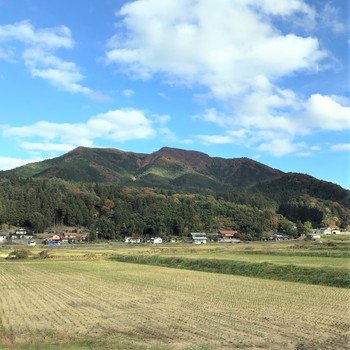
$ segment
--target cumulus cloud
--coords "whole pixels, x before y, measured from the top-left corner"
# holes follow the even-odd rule
[[[339,103],[333,96],[326,96],[319,94],[314,94],[306,101],[305,106],[305,116],[307,117],[307,121],[314,127],[325,130],[350,130],[350,106],[344,106]]]
[[[142,111],[131,109],[124,110],[115,110],[102,114],[100,114],[90,119],[87,123],[87,129],[94,135],[112,140],[116,142],[122,142],[135,139],[147,139],[153,137],[156,133],[152,125],[151,120],[146,117]]]
[[[158,73],[163,73],[166,79],[186,84],[200,84],[208,87],[213,95],[218,98],[229,98],[234,94],[245,91],[260,74],[270,80],[274,80],[297,71],[310,69],[326,55],[315,38],[298,36],[292,33],[283,34],[274,27],[270,21],[264,20],[254,8],[260,7],[269,15],[289,16],[301,12],[311,17],[311,10],[303,1],[295,0],[275,7],[271,1],[235,1],[221,0],[217,2],[206,0],[201,1],[165,0],[160,4],[158,0],[139,0],[125,5],[119,12],[127,35],[119,31],[110,40],[106,58],[106,62],[122,65],[132,74],[142,78],[146,78]]]
[[[28,150],[64,152],[68,151],[78,146],[84,146],[91,147],[96,142],[103,139],[108,140],[112,143],[120,143],[132,140],[143,139],[152,139],[158,132],[157,125],[161,131],[165,126],[167,120],[166,116],[159,117],[159,119],[155,116],[147,116],[144,112],[134,109],[121,109],[117,110],[113,110],[93,116],[84,123],[54,123],[45,121],[41,121],[31,125],[16,127],[5,125],[1,127],[3,137],[10,137],[19,140],[19,144],[23,149]]]
[[[277,156],[292,153],[307,154],[303,149],[307,144],[295,140],[318,130],[332,131],[349,129],[349,107],[344,103],[345,97],[316,94],[300,96],[290,88],[279,87],[280,82],[296,74],[315,74],[333,59],[320,43],[317,37],[306,34],[300,35],[294,26],[304,27],[307,33],[315,32],[322,23],[340,32],[337,9],[327,4],[321,14],[303,0],[278,1],[270,0],[200,0],[137,0],[124,5],[118,13],[118,23],[115,34],[108,42],[105,58],[107,64],[116,65],[135,78],[143,79],[162,78],[167,83],[204,88],[217,105],[196,115],[194,119],[212,123],[223,129],[223,134],[195,135],[196,140],[208,144],[240,143],[244,139],[245,144]],[[236,130],[244,130],[244,137],[235,137],[230,133]],[[330,10],[330,14],[325,18],[326,8]]]
[[[41,78],[48,81],[53,85],[64,91],[89,95],[94,98],[97,93],[80,83],[85,77],[80,71],[79,67],[74,63],[60,59],[54,52],[59,49],[72,49],[75,44],[70,29],[64,25],[51,28],[35,28],[30,21],[23,21],[17,23],[0,26],[0,42],[5,47],[0,50],[0,57],[9,61],[15,57],[13,45],[18,43],[22,44],[20,49],[22,52],[21,56],[25,64],[33,77]]]

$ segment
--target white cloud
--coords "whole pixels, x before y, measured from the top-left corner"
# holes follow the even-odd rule
[[[284,79],[296,74],[317,73],[315,67],[323,66],[325,60],[331,58],[329,53],[323,49],[315,36],[298,35],[294,25],[308,29],[316,29],[320,16],[314,7],[301,0],[280,1],[270,0],[203,0],[199,1],[193,0],[138,0],[125,4],[119,12],[115,35],[109,41],[105,57],[106,63],[118,65],[134,77],[142,79],[161,78],[170,83],[198,86],[207,90],[202,95],[214,99],[218,107],[206,109],[202,114],[195,115],[194,119],[216,124],[224,132],[207,135],[196,135],[197,140],[209,144],[220,144],[245,142],[248,147],[253,146],[259,150],[278,156],[291,153],[304,154],[305,143],[296,141],[299,137],[307,135],[319,130],[345,130],[348,123],[348,107],[342,103],[346,98],[315,94],[306,97],[298,96],[295,91],[277,85]],[[244,130],[244,136],[234,137],[231,130]]]
[[[53,85],[64,91],[86,94],[94,98],[97,92],[95,92],[80,83],[85,78],[76,64],[72,62],[62,60],[58,56],[54,54],[54,51],[61,48],[70,49],[74,47],[74,41],[70,30],[67,26],[62,26],[50,28],[36,28],[28,21],[24,21],[18,23],[0,26],[0,43],[14,43],[19,42],[23,45],[23,49],[22,57],[32,76],[41,78],[48,81]],[[0,58],[8,60],[13,59],[14,55],[13,48],[9,46],[6,48],[2,48],[0,52]]]
[[[122,94],[126,97],[130,97],[134,95],[135,94],[134,90],[130,89],[126,89],[122,91]]]
[[[301,157],[309,157],[313,155],[313,153],[311,152],[298,152],[297,151],[296,156]]]
[[[130,109],[118,110],[110,111],[106,113],[98,115],[90,119],[87,123],[87,128],[93,137],[102,137],[118,142],[122,142],[135,139],[147,139],[155,136],[155,131],[152,126],[152,123],[141,111]]]
[[[93,116],[84,123],[54,123],[45,121],[41,121],[31,125],[18,127],[13,127],[6,124],[1,127],[3,137],[16,138],[23,149],[30,150],[55,151],[68,151],[77,146],[84,146],[91,147],[97,140],[107,139],[117,144],[131,140],[153,138],[157,133],[155,125],[159,124],[163,127],[167,120],[165,117],[157,119],[156,117],[148,117],[141,111],[133,109],[125,109],[121,110],[113,110]]]
[[[298,99],[292,91],[278,89],[274,87],[270,88],[266,87],[243,97],[242,100],[237,102],[231,114],[218,111],[214,109],[208,109],[201,115],[196,115],[194,118],[213,123],[226,130],[224,135],[200,135],[199,139],[207,144],[224,143],[239,143],[240,139],[230,137],[230,131],[234,127],[244,131],[244,142],[248,147],[255,146],[260,150],[276,156],[297,152],[305,144],[293,140],[303,136],[315,133],[319,131],[344,131],[350,129],[350,112],[349,101],[346,97],[315,94],[305,101]],[[321,149],[320,146],[309,146],[311,150],[317,151]],[[296,155],[305,155],[304,151]]]
[[[44,159],[39,157],[35,158],[25,159],[9,157],[0,157],[0,170],[7,170],[15,168],[29,163],[41,161]]]
[[[10,48],[5,49],[0,47],[0,59],[3,60],[7,61],[11,63],[14,63],[16,60],[16,54],[13,48],[10,47]]]
[[[120,30],[109,42],[109,49],[106,53],[106,61],[124,66],[129,72],[141,78],[146,78],[161,72],[168,79],[187,84],[200,84],[206,86],[216,98],[229,98],[248,89],[257,76],[262,75],[271,80],[306,69],[311,69],[327,54],[320,49],[317,38],[298,36],[292,33],[284,35],[269,21],[264,19],[253,7],[262,7],[268,14],[288,16],[302,12],[306,14],[313,11],[302,1],[291,1],[289,5],[272,6],[272,1],[235,1],[221,0],[217,1],[205,0],[200,1],[164,0],[161,5],[158,0],[139,0],[127,4],[121,9],[120,14],[126,35]]]
[[[305,106],[305,117],[308,118],[304,121],[312,127],[316,127],[320,129],[327,130],[350,130],[350,106],[343,106],[339,103],[331,96],[327,96],[319,94],[314,94],[306,101]]]
[[[64,61],[44,50],[31,48],[24,51],[23,56],[26,65],[30,70],[32,76],[42,78],[51,82],[55,86],[65,91],[74,93],[93,94],[92,90],[78,83],[85,77],[80,72],[75,63]]]
[[[298,151],[306,147],[305,143],[292,143],[290,140],[286,139],[274,139],[270,141],[260,144],[257,148],[258,150],[266,152],[278,157],[297,152]]]
[[[58,143],[60,144],[51,143],[47,142],[43,143],[31,142],[22,142],[20,145],[21,148],[27,150],[34,151],[55,152],[68,152],[72,150],[76,147],[76,145],[64,144]]]
[[[200,119],[206,122],[210,122],[219,125],[219,126],[224,128],[229,127],[231,126],[233,122],[232,118],[228,115],[224,113],[220,112],[213,108],[209,108],[211,109],[206,109],[202,115],[198,114],[193,117],[193,119]]]
[[[339,34],[346,33],[347,29],[347,28],[346,24],[341,21],[340,18],[339,9],[335,7],[329,2],[327,2],[323,8],[319,15],[321,23],[321,25],[327,28],[330,28],[335,34]]]
[[[197,139],[198,139],[205,144],[230,144],[234,143],[234,138],[230,135],[196,135]]]
[[[40,47],[45,49],[66,48],[71,48],[74,46],[74,42],[72,38],[71,32],[69,28],[65,26],[61,26],[50,28],[42,28],[36,29],[28,20],[13,24],[5,25],[0,26],[0,41],[5,42],[14,41],[19,41],[30,46]]]
[[[334,151],[350,151],[350,143],[345,143],[343,144],[335,144],[331,146],[331,149]]]
[[[290,118],[289,110],[298,111],[301,107],[301,102],[292,90],[280,89],[271,84],[263,77],[257,77],[257,81],[251,93],[241,97],[235,104],[236,112],[236,118],[242,126],[258,129],[282,130],[288,134],[294,134],[300,130],[295,119]]]
[[[254,4],[262,9],[266,13],[274,15],[284,16],[291,15],[297,13],[298,15],[303,14],[309,17],[312,21],[315,15],[315,11],[303,1],[301,0],[278,1],[274,0],[248,0],[248,3]]]

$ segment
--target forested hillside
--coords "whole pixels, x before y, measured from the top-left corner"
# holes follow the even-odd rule
[[[78,147],[74,150],[62,156],[40,162],[29,164],[12,170],[0,172],[0,177],[4,178],[15,177],[33,177],[50,178],[55,177],[70,181],[87,182],[111,183],[130,186],[144,186],[168,188],[210,188],[216,190],[231,187],[248,187],[266,181],[277,178],[284,173],[258,162],[245,158],[226,159],[215,157],[210,157],[204,153],[165,147],[151,154],[143,154],[110,149]]]
[[[167,236],[171,235],[182,236],[191,231],[212,232],[219,229],[237,229],[243,239],[259,239],[278,230],[290,235],[297,235],[294,224],[298,222],[299,234],[305,221],[310,221],[316,226],[320,226],[328,221],[346,227],[350,222],[350,210],[335,202],[314,198],[307,195],[291,201],[282,202],[267,196],[255,189],[247,190],[233,189],[215,192],[207,189],[194,193],[152,188],[135,188],[105,183],[78,183],[59,179],[23,178],[14,178],[0,180],[0,224],[5,224],[27,227],[38,233],[58,225],[81,226],[89,228],[93,234],[98,232],[99,238],[110,239],[120,238],[132,233]]]
[[[277,230],[292,235],[296,234],[295,225],[301,234],[306,227],[317,227],[335,225],[345,229],[350,223],[350,192],[337,185],[319,180],[304,174],[284,173],[258,162],[245,158],[226,159],[209,156],[203,153],[165,147],[151,154],[124,152],[119,150],[79,147],[63,156],[23,166],[13,170],[0,172],[0,224],[24,226],[40,232],[56,225],[84,226],[99,234],[103,238],[117,238],[129,234],[185,235],[192,230],[209,232],[221,229],[237,229],[244,239],[258,239]]]

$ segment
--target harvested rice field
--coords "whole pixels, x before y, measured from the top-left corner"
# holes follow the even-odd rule
[[[245,277],[124,263],[104,259],[90,260],[48,260],[0,261],[0,349],[189,349],[193,350],[228,349],[349,349],[350,301],[350,290],[347,289]]]

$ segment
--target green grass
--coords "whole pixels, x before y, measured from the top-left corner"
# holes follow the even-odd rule
[[[274,264],[265,262],[261,263],[237,261],[233,260],[205,259],[194,259],[179,257],[167,257],[156,255],[115,255],[111,259],[121,262],[155,265],[184,269],[237,275],[276,280],[329,286],[346,288],[350,288],[350,271],[345,269],[324,268],[311,268],[289,264],[287,265]]]
[[[260,252],[228,252],[224,253],[212,252],[202,252],[187,254],[186,253],[173,255],[169,252],[168,254],[164,254],[164,256],[174,256],[195,259],[208,259],[233,260],[245,262],[252,262],[261,263],[265,262],[275,264],[291,264],[299,266],[322,268],[325,267],[331,267],[337,269],[346,269],[350,267],[350,262],[348,258],[342,257],[334,257],[299,255],[280,255],[276,253],[272,254]]]

